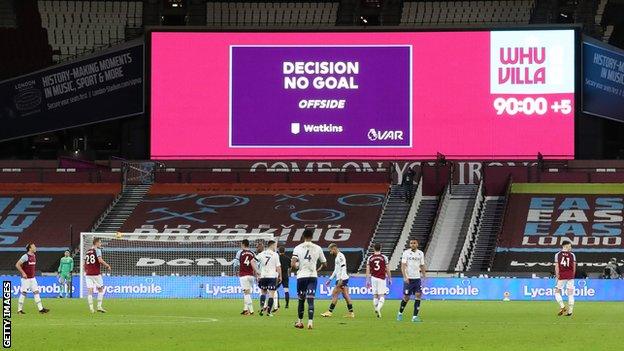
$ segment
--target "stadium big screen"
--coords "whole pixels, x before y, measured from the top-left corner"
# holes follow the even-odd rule
[[[495,30],[420,32],[183,32],[150,31],[150,68],[151,155],[153,159],[356,158],[434,158],[438,152],[448,157],[477,159],[500,158],[515,159],[534,158],[538,152],[550,158],[573,158],[577,45],[577,31],[563,28],[543,30]]]

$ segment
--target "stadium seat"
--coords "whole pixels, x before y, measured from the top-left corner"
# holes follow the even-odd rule
[[[117,1],[56,1],[42,0],[37,3],[42,20],[42,24],[49,32],[54,34],[48,36],[52,48],[61,54],[56,56],[56,60],[63,60],[69,57],[102,48],[126,40],[125,28],[138,28],[142,26],[142,2],[138,1],[121,2]]]
[[[314,2],[310,3],[306,2],[226,2],[220,1],[216,2],[210,1],[206,5],[206,24],[210,26],[224,26],[247,25],[263,26],[272,25],[334,25],[336,21],[338,8],[338,2]]]

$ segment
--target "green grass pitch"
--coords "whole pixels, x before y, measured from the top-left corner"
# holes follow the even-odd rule
[[[574,317],[556,317],[557,307],[556,302],[423,301],[421,309],[422,324],[412,324],[410,320],[413,303],[408,304],[403,323],[395,320],[399,301],[386,301],[382,319],[375,318],[370,300],[355,300],[356,319],[342,318],[345,311],[344,302],[340,301],[333,318],[322,318],[319,314],[327,309],[328,301],[316,300],[315,330],[300,330],[293,327],[296,316],[296,300],[291,300],[290,310],[281,309],[274,318],[256,316],[244,317],[239,315],[243,302],[236,300],[104,300],[108,314],[90,314],[85,300],[46,299],[43,304],[52,311],[46,315],[37,314],[33,301],[30,297],[25,304],[26,315],[17,315],[14,305],[12,318],[13,350],[108,350],[258,350],[262,351],[291,350],[519,350],[527,351],[540,350],[623,350],[622,333],[624,329],[624,303],[577,302]]]

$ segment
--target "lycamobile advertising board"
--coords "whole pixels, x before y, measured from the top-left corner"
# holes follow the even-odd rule
[[[242,290],[237,277],[169,276],[103,276],[107,298],[242,298]],[[554,280],[550,279],[477,278],[429,278],[424,281],[423,288],[424,299],[431,300],[503,300],[507,291],[511,300],[532,301],[543,301],[554,300]],[[575,281],[575,293],[577,301],[624,301],[624,280],[606,280],[589,279]],[[372,294],[363,277],[352,277],[349,282],[349,291],[353,299],[372,299]],[[44,298],[57,296],[61,288],[56,277],[37,277]],[[402,295],[402,278],[393,278],[386,298],[399,299]],[[331,299],[331,289],[323,285],[328,278],[322,277],[318,279],[317,298],[324,299]],[[18,296],[20,280],[18,276],[3,276],[1,280],[12,280],[13,296]],[[79,297],[79,278],[73,277],[74,297]],[[296,287],[296,278],[290,278],[290,288],[292,292]],[[253,293],[256,298],[260,290],[255,286]]]

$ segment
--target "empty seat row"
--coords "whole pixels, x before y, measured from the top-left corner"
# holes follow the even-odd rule
[[[333,24],[336,22],[338,6],[338,2],[312,3],[273,3],[209,2],[207,5],[207,25],[235,25],[240,24],[251,25],[296,24]]]
[[[48,30],[48,40],[55,54],[54,59],[58,61],[78,54],[106,47],[124,40],[126,36],[126,28],[142,28],[142,21],[143,5],[142,1],[63,1],[39,0],[38,5],[42,26]]]
[[[401,25],[419,24],[446,23],[528,23],[530,19],[532,10],[534,6],[534,0],[524,0],[520,1],[466,1],[444,2],[405,2],[402,13]]]

